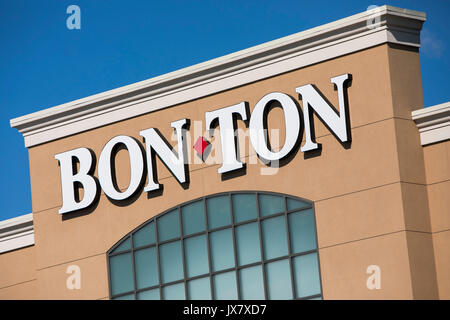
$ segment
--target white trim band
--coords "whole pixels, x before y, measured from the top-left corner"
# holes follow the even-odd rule
[[[419,130],[420,134],[421,144],[424,145],[444,141],[450,139],[450,101],[445,103],[438,105],[414,111],[412,113],[412,118],[415,122]]]
[[[30,212],[30,214],[24,215],[3,221],[0,221],[0,254],[6,252],[22,248],[29,246],[34,245],[34,235],[33,216]]]
[[[424,13],[387,6],[382,6],[327,24],[257,46],[173,72],[147,80],[74,101],[11,120],[11,126],[18,129],[24,136],[25,146],[29,147],[144,114],[165,108],[253,82],[344,55],[385,43],[392,43],[416,47],[420,47],[420,31],[423,23],[426,19]],[[376,25],[368,25],[368,21],[376,21]]]

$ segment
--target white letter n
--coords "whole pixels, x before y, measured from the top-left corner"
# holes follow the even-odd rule
[[[312,114],[312,108],[316,113],[320,119],[342,143],[350,141],[350,132],[347,114],[347,108],[344,89],[344,83],[351,78],[351,74],[345,74],[331,78],[331,82],[337,87],[339,106],[339,114],[336,113],[334,109],[311,84],[295,88],[296,92],[300,94],[303,102],[303,116],[305,127],[305,143],[301,148],[302,152],[318,149],[319,147],[314,138],[314,132]]]
[[[171,123],[172,128],[174,128],[177,136],[178,148],[178,152],[175,152],[171,146],[166,142],[164,138],[156,129],[152,128],[140,131],[140,135],[144,138],[146,147],[148,178],[148,183],[144,190],[146,192],[157,190],[161,187],[156,178],[156,167],[155,156],[157,154],[165,165],[171,172],[181,185],[182,184],[188,182],[187,173],[187,148],[185,139],[183,137],[190,123],[188,119],[182,119]]]

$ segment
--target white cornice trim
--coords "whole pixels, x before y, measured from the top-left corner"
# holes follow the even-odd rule
[[[324,25],[215,59],[157,77],[74,101],[14,119],[10,121],[11,126],[18,129],[24,136],[26,148],[74,134],[165,108],[280,74],[313,64],[385,43],[393,43],[416,47],[420,47],[420,30],[426,18],[424,13],[387,6],[383,6]],[[367,27],[367,21],[377,21],[377,26],[373,28]]]
[[[412,112],[412,117],[416,124],[419,130],[420,134],[421,144],[425,145],[443,141],[450,139],[450,101],[445,103],[430,107],[418,110]]]
[[[2,221],[0,221],[0,254],[6,252],[18,249],[29,246],[34,245],[34,235],[33,216],[30,212],[30,214],[24,215],[14,218]]]

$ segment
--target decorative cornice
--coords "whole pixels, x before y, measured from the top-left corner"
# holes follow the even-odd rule
[[[29,246],[34,245],[34,235],[33,216],[30,212],[30,214],[24,215],[10,219],[2,221],[0,221],[0,254],[5,252],[14,250]]]
[[[426,18],[424,13],[387,6],[382,6],[324,25],[199,64],[150,79],[67,103],[11,120],[11,126],[18,129],[24,136],[26,148],[67,136],[172,106],[192,100],[313,64],[385,43],[392,43],[416,47],[420,47],[420,30]]]
[[[416,124],[419,130],[420,134],[421,144],[426,145],[447,140],[450,139],[450,101],[442,104],[418,110],[412,112],[412,117]]]

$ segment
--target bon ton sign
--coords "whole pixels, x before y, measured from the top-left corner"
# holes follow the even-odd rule
[[[351,141],[346,90],[351,81],[351,74],[344,74],[330,78],[338,96],[339,113],[312,83],[295,88],[298,98],[302,100],[302,108],[289,93],[275,92],[267,93],[256,103],[250,113],[248,104],[245,100],[237,104],[210,111],[204,113],[205,129],[211,131],[218,123],[222,158],[217,174],[224,174],[243,168],[243,164],[239,158],[239,146],[236,142],[237,129],[235,120],[244,121],[248,127],[250,142],[260,159],[267,163],[273,163],[284,159],[294,150],[300,141],[302,132],[305,131],[304,144],[299,148],[303,153],[319,149],[320,145],[314,140],[313,113],[322,121],[330,132],[343,144]],[[156,179],[156,154],[180,184],[186,184],[188,180],[189,164],[187,160],[187,143],[184,136],[190,125],[190,119],[184,118],[170,123],[176,137],[178,147],[176,152],[156,128],[148,128],[139,132],[141,141],[127,135],[119,135],[107,141],[98,157],[98,164],[94,161],[97,157],[90,149],[83,147],[57,154],[53,157],[59,161],[62,193],[62,207],[58,210],[59,214],[66,214],[88,208],[97,201],[101,189],[108,198],[120,202],[131,197],[143,187],[146,192],[158,191],[162,186]],[[285,134],[284,145],[277,151],[271,149],[267,136],[267,116],[272,102],[277,102],[284,114]],[[130,183],[124,191],[118,189],[115,182],[116,169],[114,165],[114,155],[120,147],[127,150],[130,162]],[[83,197],[79,200],[78,187],[83,187]],[[98,177],[94,176],[96,164],[98,167]]]

